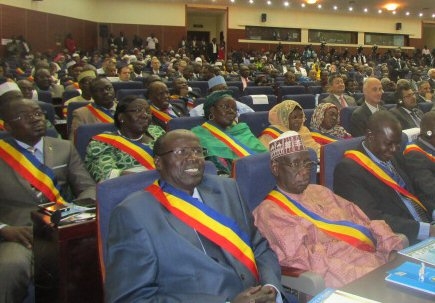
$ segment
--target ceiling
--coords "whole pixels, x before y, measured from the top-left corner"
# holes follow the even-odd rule
[[[307,0],[193,0],[189,1],[177,0],[160,0],[164,2],[182,3],[189,4],[236,6],[250,6],[263,9],[268,7],[272,9],[291,9],[316,11],[328,13],[349,14],[375,14],[383,17],[388,16],[398,18],[419,18],[426,21],[433,20],[435,23],[435,0],[345,0],[317,0],[317,4],[306,4]],[[385,5],[389,3],[396,3],[399,7],[393,11],[386,11]],[[154,0],[145,0],[149,2]],[[305,7],[301,7],[304,3]]]

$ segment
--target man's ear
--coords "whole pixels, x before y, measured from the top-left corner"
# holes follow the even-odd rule
[[[270,165],[271,171],[273,176],[276,177],[277,177],[279,173],[278,172],[278,167],[279,169],[278,165],[279,165],[277,161],[271,160]]]
[[[156,169],[156,170],[160,170],[161,168],[161,157],[159,156],[155,156],[154,158],[154,162]]]

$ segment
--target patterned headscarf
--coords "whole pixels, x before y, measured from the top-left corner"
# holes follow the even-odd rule
[[[320,103],[315,109],[311,119],[310,126],[312,131],[316,130],[321,133],[327,134],[339,138],[346,138],[351,136],[339,123],[339,115],[338,117],[336,125],[330,129],[326,129],[321,126],[324,119],[325,113],[329,108],[335,108],[339,112],[337,106],[331,103]]]
[[[305,121],[305,114],[302,107],[301,107],[299,103],[293,100],[285,100],[278,104],[273,107],[269,112],[269,123],[272,125],[279,125],[284,127],[288,129],[289,127],[289,117],[290,113],[292,113],[296,107],[302,110],[303,117],[303,121]]]

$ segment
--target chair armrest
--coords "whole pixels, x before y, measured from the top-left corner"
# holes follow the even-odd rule
[[[281,269],[282,273],[281,280],[282,285],[289,288],[294,289],[305,294],[312,296],[314,296],[320,292],[325,289],[325,284],[323,279],[320,275],[313,272],[303,270],[295,268],[282,266]]]

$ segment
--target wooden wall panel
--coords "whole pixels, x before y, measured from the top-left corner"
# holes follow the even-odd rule
[[[163,47],[162,49],[166,50],[170,48],[171,49],[177,50],[183,37],[185,38],[187,35],[187,31],[186,27],[185,27],[166,26],[168,27],[163,27],[163,35],[161,39],[161,44]]]
[[[2,18],[1,22],[2,32],[2,38],[11,38],[14,36],[26,35],[26,12],[22,9],[9,6],[2,6]]]
[[[68,30],[66,27],[67,21],[66,23],[67,18],[57,15],[47,14],[47,28],[46,32],[47,38],[46,36],[47,41],[46,48],[52,52],[57,53],[65,48],[64,43],[65,37]],[[73,36],[76,40],[78,38]]]
[[[48,41],[46,32],[47,32],[48,23],[47,14],[35,11],[30,11],[30,9],[27,13],[27,23],[26,25],[28,30],[28,34],[24,37],[29,43],[31,47],[32,51],[38,51],[42,52],[47,50]]]

